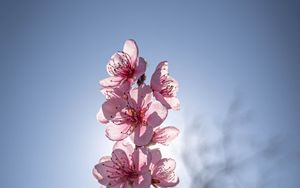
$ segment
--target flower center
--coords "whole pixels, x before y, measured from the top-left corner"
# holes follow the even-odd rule
[[[133,183],[134,180],[138,178],[138,173],[134,171],[129,172],[127,175],[127,177],[130,183],[131,181]]]
[[[132,185],[135,179],[137,179],[139,175],[134,169],[134,167],[129,167],[123,166],[118,163],[115,163],[115,161],[113,166],[105,166],[111,169],[106,171],[109,173],[108,178],[113,179],[125,178],[129,183],[130,184]]]
[[[132,78],[134,73],[134,68],[131,64],[129,55],[123,52],[118,52],[118,54],[120,57],[121,58],[117,60],[113,59],[111,60],[114,62],[110,64],[108,68],[108,71],[112,74],[116,76],[120,76],[126,78]]]
[[[176,91],[177,87],[176,89],[176,84],[174,80],[168,76],[166,75],[164,75],[161,80],[162,88],[160,92],[163,96],[172,97],[175,95]]]
[[[139,126],[145,125],[145,123],[144,119],[146,110],[145,108],[140,110],[136,110],[133,108],[128,108],[127,110],[127,114],[129,118],[132,125],[136,127],[136,126],[141,125]]]

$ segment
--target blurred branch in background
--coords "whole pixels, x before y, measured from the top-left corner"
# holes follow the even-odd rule
[[[198,119],[197,119],[187,127],[183,135],[186,144],[183,149],[182,155],[182,159],[191,179],[191,188],[245,188],[251,187],[260,188],[273,186],[276,181],[273,177],[276,172],[276,164],[290,157],[283,152],[283,139],[281,135],[262,134],[258,131],[251,131],[251,125],[254,119],[250,110],[244,110],[240,96],[236,96],[230,105],[225,115],[224,119],[219,122],[206,125]]]

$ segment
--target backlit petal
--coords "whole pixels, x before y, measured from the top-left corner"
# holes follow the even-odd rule
[[[168,174],[172,173],[175,169],[176,167],[176,163],[174,159],[168,158],[164,158],[162,159],[157,162],[153,172],[153,174],[157,175],[158,177],[164,174]]]
[[[153,128],[150,126],[145,125],[145,126],[143,125],[141,126],[137,126],[134,130],[133,140],[136,145],[141,146],[147,145],[151,140],[153,133]]]
[[[112,76],[110,77],[109,77],[99,81],[99,84],[103,87],[115,87],[120,85],[124,80],[124,79],[125,78],[116,76]]]
[[[140,86],[131,90],[130,93],[131,99],[132,99],[134,104],[133,104],[136,108],[140,108],[141,109],[146,106],[151,102],[152,96],[152,91],[150,87],[150,86],[144,84]]]
[[[148,171],[149,171],[149,166],[151,162],[151,154],[148,148],[140,147],[134,150],[132,157],[133,156],[132,160],[133,160],[134,165],[137,171],[141,173]]]
[[[99,182],[100,183],[105,185],[109,183],[111,180],[111,174],[119,170],[115,169],[114,168],[114,164],[110,159],[109,161],[105,161],[100,163],[96,165],[95,166],[93,170],[93,174],[95,177]]]
[[[166,108],[159,102],[157,101],[155,101],[150,104],[149,108],[145,114],[145,118],[147,119],[147,124],[153,127],[159,126],[164,121],[167,116],[168,112]]]
[[[152,149],[150,150],[151,154],[152,160],[151,159],[150,169],[154,169],[153,168],[155,165],[162,157],[161,153],[159,148],[155,148],[157,149]]]
[[[104,117],[107,120],[112,120],[117,114],[119,112],[126,106],[126,100],[125,100],[122,98],[112,98],[106,101],[102,104],[102,109]]]
[[[133,183],[132,188],[149,188],[151,184],[151,174],[149,170],[148,172],[146,172],[140,175],[139,176]]]
[[[130,40],[126,40],[124,44],[123,51],[124,52],[128,54],[130,58],[132,63],[134,63],[138,60],[137,59],[139,52],[138,47],[136,43],[133,39],[128,39]]]
[[[122,84],[117,86],[111,87],[105,87],[100,90],[101,92],[105,97],[107,99],[120,97],[124,97],[124,95],[128,95],[129,93],[129,92],[131,85],[129,81],[125,80],[125,81],[121,83]]]
[[[130,125],[126,124],[115,125],[115,124],[110,123],[107,127],[105,132],[107,137],[111,140],[114,141],[119,141],[124,139],[129,136],[128,132],[130,128]]]
[[[114,144],[113,149],[113,150],[118,149],[119,149],[123,150],[126,154],[129,160],[130,159],[131,159],[132,154],[134,150],[133,146],[129,141],[125,140],[120,140],[122,141],[118,141]],[[131,162],[131,160],[128,161]]]
[[[109,122],[105,117],[103,113],[102,108],[100,108],[98,114],[97,112],[96,118],[98,121],[99,122],[103,124],[107,124]]]
[[[157,66],[156,69],[151,78],[151,88],[156,91],[160,91],[162,87],[161,81],[161,77],[164,76],[168,76],[168,62],[166,61],[162,61],[164,62],[160,62]]]
[[[126,152],[120,149],[115,149],[114,151],[113,149],[112,156],[112,160],[116,165],[117,163],[118,167],[122,167],[124,169],[128,169],[129,167],[129,162]]]
[[[142,75],[145,73],[147,64],[146,65],[146,61],[143,59],[145,58],[139,57],[139,61],[137,63],[137,67],[136,65],[134,77],[137,79]]]
[[[163,179],[160,180],[160,183],[156,184],[160,187],[174,187],[179,184],[179,180],[178,176],[177,176],[173,174],[174,175],[169,176],[169,178]]]
[[[176,97],[166,97],[164,98],[166,102],[171,109],[178,110],[180,109],[180,103],[178,98]]]
[[[152,142],[157,143],[164,144],[162,145],[167,145],[171,143],[178,135],[179,133],[179,129],[176,129],[178,128],[171,126],[167,126],[169,127],[160,128],[156,129],[152,139]]]

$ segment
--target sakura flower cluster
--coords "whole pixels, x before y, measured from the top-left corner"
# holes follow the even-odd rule
[[[100,81],[101,91],[106,99],[99,110],[97,116],[97,120],[102,124],[106,126],[105,134],[108,139],[115,142],[111,156],[102,157],[99,162],[93,169],[93,174],[98,181],[103,187],[110,188],[138,188],[163,187],[174,187],[179,183],[179,179],[175,174],[176,163],[174,159],[168,158],[163,158],[160,151],[159,145],[168,145],[178,136],[179,131],[176,127],[170,126],[161,126],[166,118],[169,110],[179,110],[180,104],[177,97],[178,87],[177,81],[168,74],[168,61],[163,61],[158,64],[151,78],[150,84],[145,83],[146,76],[145,75],[147,64],[143,57],[139,57],[139,50],[135,40],[126,40],[122,51],[117,52],[111,56],[106,67],[109,77]]]

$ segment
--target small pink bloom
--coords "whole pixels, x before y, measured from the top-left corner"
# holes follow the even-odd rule
[[[116,144],[114,148],[112,153],[112,157],[107,156],[100,159],[99,163],[95,166],[93,170],[93,174],[100,184],[104,185],[108,188],[141,188],[150,187],[151,181],[151,174],[149,170],[149,166],[151,162],[151,154],[147,148],[141,148],[133,149],[130,145],[126,144],[122,146],[122,144]]]
[[[145,73],[146,68],[146,64],[145,60],[141,57],[139,57],[138,47],[135,41],[131,39],[127,40],[126,39],[123,49],[123,51],[113,54],[107,65],[107,72],[111,76],[107,78],[100,81],[100,85],[103,87],[101,91],[105,94],[107,89],[113,88],[120,87],[126,88],[128,91],[131,86],[139,77]]]
[[[169,145],[178,135],[180,131],[176,127],[170,126],[162,128],[160,127],[154,130],[154,133],[152,139],[152,143],[158,143],[164,145]]]
[[[169,76],[168,69],[168,62],[166,61],[162,61],[164,62],[159,63],[157,67],[151,78],[151,87],[154,91],[154,95],[156,98],[158,100],[165,106],[169,109],[179,110],[180,106],[180,103],[177,97],[178,88],[178,84],[176,80]]]
[[[144,84],[140,86],[131,90],[128,95],[126,93],[115,95],[107,100],[102,106],[96,118],[102,123],[107,124],[106,135],[110,140],[117,141],[122,140],[132,134],[134,143],[139,146],[145,145],[149,143],[152,137],[153,133],[153,129],[161,124],[165,119],[167,115],[167,110],[160,102],[156,101],[152,101],[152,91],[150,87]]]
[[[176,186],[179,182],[179,180],[178,176],[176,176],[174,171],[176,167],[176,161],[170,158],[161,158],[161,154],[158,148],[153,150],[151,150],[151,152],[152,160],[150,165],[151,175],[151,184],[157,187],[172,187]]]

